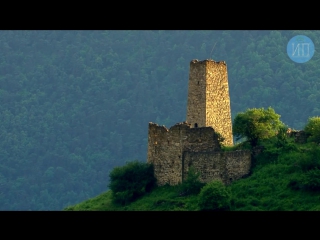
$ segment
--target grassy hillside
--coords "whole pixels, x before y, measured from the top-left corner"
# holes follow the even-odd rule
[[[320,154],[320,148],[317,144],[311,143],[302,144],[294,143],[293,139],[289,139],[288,143],[283,148],[276,147],[276,139],[274,138],[260,143],[266,148],[253,162],[252,172],[250,176],[232,183],[231,185],[227,186],[231,193],[231,211],[309,211],[320,210],[320,182],[319,178]],[[95,210],[102,211],[195,211],[199,210],[198,203],[200,195],[180,196],[180,186],[164,186],[159,187],[132,203],[125,206],[121,206],[113,204],[112,199],[112,192],[110,190],[96,197],[64,209],[71,211]]]

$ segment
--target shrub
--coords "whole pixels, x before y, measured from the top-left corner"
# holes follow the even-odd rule
[[[303,182],[302,184],[303,180],[302,182],[303,176],[302,178],[300,174],[299,176],[294,176],[296,177],[291,178],[288,184],[289,185],[287,186],[293,190],[299,190],[303,188]]]
[[[311,141],[318,143],[320,143],[320,117],[310,117],[305,127],[304,131],[305,131],[308,136],[309,134],[308,140]]]
[[[202,188],[200,192],[199,197],[198,205],[201,211],[221,211],[230,210],[230,204],[231,198],[230,193],[221,181],[216,180],[209,183]]]
[[[200,173],[196,172],[197,171],[193,168],[195,167],[190,167],[188,173],[187,179],[180,184],[179,189],[179,195],[181,196],[194,195],[199,194],[199,193],[201,189],[205,184],[201,182],[200,181],[199,179]]]
[[[299,160],[297,161],[298,167],[299,165],[304,172],[317,168],[319,168],[320,170],[320,148],[316,146],[314,146],[310,149],[308,149],[305,153],[301,154],[300,155]]]
[[[136,161],[127,163],[125,166],[114,168],[110,173],[110,181],[109,188],[111,189],[113,202],[118,204],[125,205],[129,203],[134,201],[146,193],[151,191],[156,184],[156,180],[154,176],[153,164],[144,163]]]
[[[303,173],[291,179],[288,185],[291,189],[296,190],[300,190],[302,189],[314,191],[319,191],[320,189],[320,170],[316,168],[311,170],[310,170],[305,173]]]
[[[305,174],[305,176],[303,180],[303,185],[306,189],[311,190],[320,190],[320,170],[318,169],[313,169],[309,171]]]
[[[278,147],[285,147],[288,143],[287,137],[287,133],[288,127],[284,125],[280,127],[279,128],[278,132],[276,136],[277,136],[277,140],[276,145]]]

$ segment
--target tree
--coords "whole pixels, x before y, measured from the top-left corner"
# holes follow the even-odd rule
[[[255,108],[249,109],[245,112],[241,112],[235,117],[233,125],[233,133],[238,141],[240,138],[246,138],[250,143],[252,147],[256,146],[259,140],[269,138],[276,135],[278,131],[284,124],[280,120],[280,115],[275,113],[274,109],[270,107],[268,109],[260,108],[259,109]]]

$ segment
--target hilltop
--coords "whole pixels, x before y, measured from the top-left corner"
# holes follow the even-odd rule
[[[250,176],[234,182],[226,187],[231,193],[231,211],[309,211],[320,210],[320,205],[319,201],[320,195],[320,169],[320,146],[312,142],[306,143],[296,143],[292,137],[284,147],[276,147],[277,138],[271,138],[260,143],[265,149],[254,161],[254,165]],[[64,210],[73,211],[93,210],[106,211],[194,211],[199,210],[198,206],[199,196],[197,195],[181,196],[180,186],[163,186],[155,188],[152,192],[147,194],[134,202],[125,206],[116,205],[112,203],[112,194],[110,190],[101,194],[96,197],[66,208]],[[241,143],[234,147],[241,147]]]

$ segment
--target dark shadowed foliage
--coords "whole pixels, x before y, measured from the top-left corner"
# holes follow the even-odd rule
[[[112,192],[113,201],[121,205],[125,205],[136,200],[138,198],[151,191],[156,184],[156,180],[154,176],[153,165],[136,161],[127,163],[125,166],[114,168],[110,173],[110,182],[109,187]]]
[[[207,211],[222,211],[229,210],[230,208],[230,203],[231,197],[229,189],[227,189],[221,181],[212,181],[202,188],[200,193],[199,196],[199,203],[198,203],[200,210]]]

